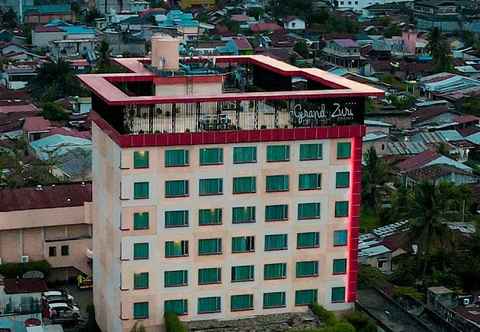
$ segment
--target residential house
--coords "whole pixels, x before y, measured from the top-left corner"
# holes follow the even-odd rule
[[[250,30],[255,34],[268,33],[270,33],[283,30],[283,28],[277,24],[275,23],[255,23],[250,26]]]
[[[295,31],[301,31],[305,30],[306,26],[305,21],[295,16],[287,16],[283,21],[283,25],[286,30]]]
[[[228,41],[225,46],[217,47],[218,54],[233,55],[249,55],[254,54],[254,52],[253,48],[247,38],[243,37],[234,37]]]
[[[360,45],[355,41],[351,39],[334,39],[327,41],[326,46],[322,49],[323,54],[327,61],[336,65],[342,66],[346,68],[358,68],[361,62]]]
[[[429,166],[434,165],[438,165],[442,164],[451,166],[472,174],[474,169],[462,163],[441,154],[436,151],[432,150],[426,150],[399,163],[395,165],[395,168],[399,170],[400,174],[404,174],[408,172],[413,170],[417,170]]]
[[[470,172],[457,168],[457,167],[445,164],[436,164],[417,169],[413,169],[405,173],[405,186],[412,187],[421,182],[426,181],[436,184],[443,182],[450,182],[456,185],[473,184],[478,182],[478,177]]]
[[[57,19],[68,22],[76,23],[76,18],[75,14],[71,9],[70,4],[49,4],[47,5],[40,5],[28,6],[24,8],[24,23],[31,24],[46,24],[52,20]]]
[[[375,150],[378,156],[382,156],[387,154],[387,146],[389,142],[391,142],[389,135],[383,132],[379,131],[380,132],[371,132],[366,134],[363,138],[362,151],[364,155],[368,151],[373,147]]]
[[[423,30],[430,30],[436,27],[445,32],[453,32],[462,30],[462,22],[464,19],[461,9],[475,5],[473,1],[465,0],[452,1],[448,0],[420,0],[415,2],[413,7],[418,29]]]
[[[91,183],[71,183],[46,186],[28,187],[0,190],[0,247],[0,258],[3,263],[15,263],[31,261],[47,260],[52,267],[51,280],[66,280],[80,273],[91,274],[91,266],[87,256],[92,247],[92,229],[90,214],[90,206],[92,198]]]
[[[39,111],[35,105],[24,102],[19,102],[17,103],[10,99],[11,100],[5,101],[0,100],[0,139],[3,139],[9,137],[11,138],[21,136],[22,132],[22,119],[38,115]]]
[[[372,5],[373,4],[379,4],[381,5],[390,3],[394,2],[398,3],[403,2],[410,2],[414,0],[339,0],[334,3],[336,3],[336,7],[338,10],[345,11],[351,10],[353,11],[360,12],[364,9]]]
[[[23,131],[26,138],[28,142],[32,142],[41,138],[46,137],[50,130],[53,126],[51,122],[41,116],[34,116],[26,118],[23,124]]]
[[[186,9],[198,6],[209,8],[214,8],[216,3],[216,0],[181,0],[178,2],[179,6],[183,9]]]

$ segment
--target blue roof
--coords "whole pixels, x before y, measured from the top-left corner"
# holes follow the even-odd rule
[[[63,14],[70,13],[71,9],[70,4],[52,4],[50,5],[44,5],[26,6],[24,12],[26,14],[32,13],[47,14]]]
[[[61,27],[58,27],[62,30],[63,30],[68,34],[95,34],[95,29],[93,28],[88,27],[84,26],[65,26]]]
[[[179,10],[170,10],[165,17],[165,20],[160,22],[158,26],[165,27],[195,27],[199,26],[199,22],[198,21],[193,19],[193,17],[191,13],[185,13]]]
[[[55,156],[57,157],[65,154],[74,149],[80,148],[87,149],[91,149],[91,144],[92,144],[90,140],[66,135],[55,134],[35,141],[29,144],[35,151],[38,157],[43,160],[48,160],[50,157]]]

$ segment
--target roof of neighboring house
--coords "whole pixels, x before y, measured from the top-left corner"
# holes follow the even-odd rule
[[[348,48],[359,47],[359,44],[355,41],[352,39],[335,39],[332,41],[339,45],[345,48]]]
[[[476,132],[476,133],[470,135],[466,137],[466,140],[476,145],[480,145],[480,132]]]
[[[91,132],[86,130],[87,131],[80,131],[75,129],[64,127],[54,127],[49,131],[47,135],[49,136],[54,135],[59,135],[76,137],[86,139],[91,139]]]
[[[14,105],[8,106],[10,105],[4,106],[0,106],[0,113],[6,114],[11,113],[35,113],[39,111],[39,110],[35,105],[31,104],[16,104],[18,105]]]
[[[283,28],[277,24],[275,23],[256,23],[251,26],[251,31],[254,32],[261,32],[272,31],[283,30]]]
[[[443,177],[453,174],[470,176],[474,176],[472,174],[453,166],[444,164],[440,164],[436,165],[432,165],[417,169],[413,169],[407,172],[406,176],[416,181],[432,180],[436,180]]]
[[[249,20],[249,16],[245,15],[237,14],[233,14],[235,15],[231,15],[230,20],[237,22],[245,22]]]
[[[252,50],[252,47],[249,41],[244,37],[234,37],[236,38],[232,38],[232,40],[236,46],[239,50]]]
[[[26,118],[23,126],[23,130],[28,133],[31,132],[37,132],[48,131],[52,126],[51,122],[48,120],[40,116],[36,116],[34,117],[30,117]]]
[[[478,124],[480,119],[480,118],[473,115],[460,115],[456,117],[455,118],[455,122],[459,124],[464,124],[474,122]]]
[[[389,137],[388,136],[388,135],[382,132],[369,132],[371,133],[367,133],[363,138],[363,142],[369,142],[385,138]]]
[[[428,150],[428,146],[423,142],[389,142],[391,143],[387,143],[387,150],[389,154],[398,156],[401,155],[414,155],[422,152],[426,150]]]
[[[0,212],[19,211],[24,210],[41,209],[62,208],[66,207],[83,206],[85,202],[92,202],[92,188],[91,183],[73,183],[44,186],[40,188],[34,187],[28,187],[9,189],[0,189]]]
[[[396,165],[396,167],[403,171],[408,171],[422,167],[441,156],[442,155],[437,152],[432,150],[426,150],[416,155],[411,157],[400,163]]]
[[[4,279],[4,289],[5,293],[10,294],[33,293],[43,292],[48,290],[48,287],[44,279]]]
[[[24,15],[35,14],[68,14],[72,12],[70,4],[51,4],[49,5],[44,5],[26,6],[24,10]]]
[[[442,114],[450,112],[447,106],[443,105],[439,106],[436,106],[425,109],[416,110],[416,111],[412,113],[412,116],[415,121],[420,123],[431,119]]]
[[[286,18],[285,16],[284,22],[290,22],[295,20],[299,20],[303,21],[303,20],[296,16],[287,16]]]
[[[480,127],[474,126],[470,127],[462,128],[458,129],[458,132],[464,137],[466,137],[476,133],[480,132]]]
[[[40,25],[35,27],[34,32],[39,33],[56,32],[61,32],[64,31],[55,26],[46,26]]]
[[[91,140],[67,135],[56,134],[54,135],[48,136],[37,140],[30,143],[30,145],[35,151],[38,157],[43,160],[48,160],[53,156],[58,157],[63,155],[67,153],[72,150],[80,148],[87,150],[91,150]]]
[[[285,47],[274,47],[272,48],[259,48],[255,49],[255,53],[265,55],[281,61],[288,61],[291,54],[295,53],[291,48]]]
[[[366,126],[375,127],[393,127],[393,125],[388,123],[376,120],[365,120],[364,123]]]

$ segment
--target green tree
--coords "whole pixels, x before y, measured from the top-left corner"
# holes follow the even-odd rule
[[[14,12],[12,8],[9,8],[7,11],[2,13],[2,18],[1,16],[2,21],[2,25],[7,28],[12,29],[16,27],[17,25],[17,16],[15,12]]]
[[[47,102],[42,105],[42,110],[41,115],[45,118],[49,120],[56,121],[63,121],[68,120],[69,116],[68,114],[62,106],[54,102]]]
[[[95,19],[98,18],[102,17],[102,15],[94,8],[89,10],[88,10],[86,14],[85,15],[85,22],[88,24],[92,25],[95,23]]]
[[[363,169],[363,175],[362,182],[365,204],[370,208],[375,209],[378,207],[379,193],[379,189],[381,189],[389,179],[389,172],[387,164],[383,160],[379,158],[373,146],[366,153],[364,157],[365,159],[365,165]]]
[[[450,46],[446,38],[436,26],[428,35],[428,40],[427,49],[432,57],[433,59],[434,68],[436,72],[451,71],[453,67],[452,66],[452,60]]]
[[[247,12],[248,16],[255,17],[258,21],[264,14],[264,9],[260,7],[255,7],[253,8],[249,8]]]
[[[110,62],[109,58],[111,51],[110,47],[107,41],[103,40],[102,40],[99,46],[97,51],[98,55],[96,63],[96,67],[95,71],[98,73],[103,73],[110,72],[109,70],[110,66]]]
[[[166,332],[187,332],[186,328],[178,318],[177,314],[170,312],[166,312],[164,316],[165,320],[165,326]]]
[[[377,332],[377,328],[375,323],[365,314],[361,312],[357,311],[354,311],[343,315],[343,319],[344,319],[348,322],[355,328],[356,332]]]
[[[299,40],[294,46],[293,50],[299,54],[305,59],[308,59],[310,55],[310,51],[308,46],[304,40]]]

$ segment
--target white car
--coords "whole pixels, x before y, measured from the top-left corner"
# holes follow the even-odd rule
[[[73,302],[74,298],[74,297],[69,294],[65,292],[56,290],[51,290],[53,291],[47,291],[42,293],[42,299],[46,301],[47,302],[49,302],[49,298],[60,297],[66,298],[64,299],[69,302]]]
[[[60,303],[52,303],[48,304],[48,310],[50,319],[55,322],[60,321],[77,321],[80,317],[80,310],[77,306],[70,305],[64,302],[63,303],[59,302]]]

